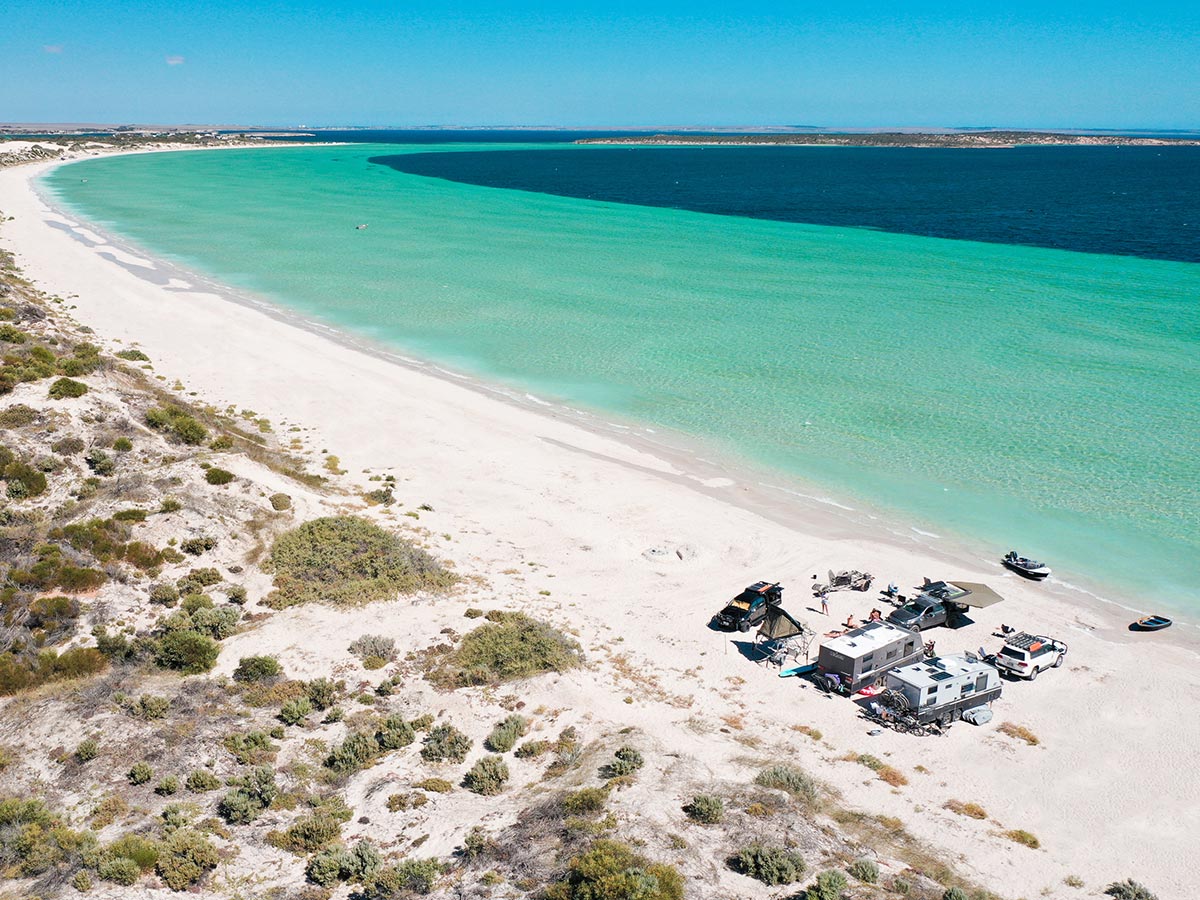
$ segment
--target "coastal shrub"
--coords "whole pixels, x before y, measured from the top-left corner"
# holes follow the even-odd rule
[[[136,349],[125,349],[113,354],[118,358],[128,361],[139,361],[150,362],[149,357],[141,351]]]
[[[303,724],[313,709],[311,701],[306,697],[299,697],[288,701],[283,704],[278,715],[279,720],[290,726]]]
[[[633,748],[626,746],[618,749],[614,755],[613,761],[603,767],[603,775],[608,778],[618,778],[631,775],[644,766],[644,759],[641,753]]]
[[[494,795],[500,793],[509,778],[509,770],[502,757],[495,755],[481,757],[465,775],[463,785],[472,792],[483,795]]]
[[[0,326],[0,342],[16,344],[24,344],[27,338],[27,334],[9,324],[4,324]]]
[[[609,792],[608,787],[587,787],[568,793],[562,797],[561,807],[564,812],[571,815],[579,815],[597,813],[603,810],[607,803]]]
[[[756,879],[768,885],[777,885],[794,883],[802,878],[807,867],[799,854],[780,847],[757,844],[753,844],[740,850],[733,859],[733,868],[740,873]]]
[[[683,900],[684,882],[677,870],[669,865],[652,862],[625,844],[610,839],[601,839],[596,841],[584,852],[570,860],[565,879],[549,886],[545,891],[546,900],[653,900]]]
[[[941,900],[971,900],[966,891],[957,886],[952,886],[943,893]]]
[[[283,832],[273,832],[269,839],[273,845],[297,854],[307,854],[323,848],[340,838],[342,824],[351,818],[351,812],[344,804],[336,803],[316,810],[295,822]]]
[[[143,761],[134,764],[127,774],[128,781],[134,785],[140,785],[149,782],[153,776],[153,770],[149,764]]]
[[[76,377],[88,374],[99,368],[104,364],[99,355],[99,349],[96,345],[82,341],[72,349],[72,355],[68,357],[62,357],[57,360],[57,368],[60,373],[67,376]]]
[[[416,733],[412,726],[398,714],[389,716],[380,723],[375,735],[376,742],[382,751],[394,750],[412,744],[416,738]]]
[[[132,441],[126,437],[118,437],[113,441],[112,449],[117,452],[124,453],[131,451],[133,447]],[[141,517],[136,519],[136,521],[144,521],[146,514],[144,511],[137,511],[142,513]]]
[[[349,652],[360,659],[363,663],[365,668],[372,669],[380,668],[388,662],[394,659],[396,654],[394,639],[379,635],[363,635],[349,645]]]
[[[56,453],[63,456],[67,456],[74,455],[81,452],[86,446],[85,441],[77,436],[67,436],[55,442],[51,445],[51,449]]]
[[[98,756],[99,748],[98,742],[92,738],[88,738],[81,742],[76,749],[75,754],[76,759],[81,763],[85,763],[94,759]]]
[[[188,790],[194,793],[202,793],[214,790],[220,787],[221,783],[219,779],[214,775],[206,770],[199,769],[191,772],[186,779],[186,786]]]
[[[271,742],[270,737],[266,732],[259,730],[252,730],[248,732],[231,734],[226,736],[223,742],[224,747],[232,753],[240,764],[244,765],[261,763],[271,758],[278,748]]]
[[[349,606],[392,597],[399,593],[448,589],[457,579],[422,549],[362,518],[343,516],[318,518],[280,536],[272,547],[267,564],[275,573],[275,589],[266,599],[267,605],[276,608],[317,601]]]
[[[7,495],[10,499],[17,500],[32,498],[45,492],[47,485],[47,480],[44,474],[33,466],[10,457],[8,462],[4,464],[4,457],[0,454],[0,476],[7,484]]]
[[[155,655],[155,662],[161,667],[175,670],[185,674],[197,674],[209,671],[215,664],[220,652],[220,647],[212,638],[192,631],[175,631],[164,635],[158,643]]]
[[[102,880],[122,886],[130,886],[136,883],[142,874],[135,861],[122,857],[113,857],[100,862],[97,873]]]
[[[232,449],[234,442],[231,436],[223,434],[213,439],[209,444],[210,449],[217,451],[222,451]]]
[[[436,683],[448,687],[495,684],[548,672],[564,672],[579,665],[581,661],[580,647],[576,642],[551,626],[519,613],[508,613],[499,621],[482,625],[468,633],[454,650],[434,665],[427,676]]]
[[[217,543],[216,539],[210,536],[203,535],[196,537],[187,539],[180,543],[180,549],[185,553],[191,555],[198,556],[214,548]]]
[[[373,734],[365,732],[356,732],[351,734],[340,744],[331,751],[325,761],[325,766],[340,774],[349,774],[364,767],[379,755],[380,747]]]
[[[380,869],[365,879],[361,895],[364,900],[393,900],[411,893],[420,894],[428,894],[433,890],[438,877],[444,870],[444,866],[437,859],[407,859],[396,864]]]
[[[105,450],[96,447],[85,455],[85,463],[94,474],[105,477],[112,475],[116,468],[116,461]]]
[[[164,717],[170,708],[171,702],[169,698],[156,695],[146,694],[139,697],[137,701],[129,704],[129,710],[136,717],[149,722]]]
[[[282,672],[282,667],[275,657],[267,655],[259,656],[242,657],[232,676],[235,681],[247,683],[258,682],[278,677]]]
[[[724,802],[718,797],[707,794],[696,795],[688,804],[683,807],[683,811],[691,820],[701,824],[718,824],[724,817]]]
[[[16,404],[0,411],[0,428],[18,429],[26,427],[37,421],[39,417],[39,412],[26,404]]]
[[[173,436],[183,443],[190,445],[200,445],[207,437],[207,429],[191,415],[177,406],[169,405],[152,408],[146,412],[146,422],[150,427]]]
[[[551,742],[544,740],[533,740],[524,743],[516,749],[514,755],[521,759],[538,758],[550,751],[554,747]]]
[[[364,881],[373,877],[380,871],[382,859],[378,851],[369,842],[361,841],[350,851],[341,846],[326,847],[311,858],[306,866],[305,873],[308,880],[325,887],[332,887],[342,881]],[[396,895],[388,893],[389,900]],[[358,896],[366,897],[365,892]]]
[[[1007,721],[1002,723],[997,727],[997,731],[1014,738],[1025,742],[1031,746],[1037,746],[1040,742],[1039,738],[1030,730],[1026,727]]]
[[[162,844],[156,865],[157,874],[169,888],[176,891],[182,891],[200,882],[208,872],[215,869],[220,859],[217,849],[203,834],[191,828],[180,828],[169,835]]]
[[[814,884],[806,892],[806,900],[841,900],[842,895],[848,886],[848,882],[844,874],[837,870],[827,870],[818,875]]]
[[[282,493],[274,493],[269,499],[270,504],[275,511],[282,511],[290,509],[292,505],[292,501],[289,495]]]
[[[305,688],[307,696],[315,709],[321,711],[329,709],[336,701],[338,690],[338,686],[324,677],[307,682]]]
[[[258,766],[251,773],[241,780],[239,785],[222,799],[218,807],[219,814],[230,824],[248,824],[256,819],[274,800],[278,795],[278,788],[275,782],[273,770],[268,766]]]
[[[977,803],[971,802],[964,802],[951,799],[944,804],[944,808],[957,814],[975,819],[982,820],[987,819],[987,813],[985,809]]]
[[[216,467],[209,467],[205,473],[205,479],[208,484],[218,486],[227,484],[234,480],[235,476],[229,471]]]
[[[452,783],[447,780],[439,778],[427,778],[423,780],[415,783],[414,787],[428,792],[437,793],[448,793],[452,791],[453,787]]]
[[[432,728],[426,735],[421,752],[422,758],[429,762],[449,762],[462,763],[471,748],[472,740],[449,723],[443,723]]]
[[[1010,840],[1032,849],[1038,849],[1040,846],[1040,840],[1032,833],[1022,829],[1012,829],[1004,832],[1004,836]]]
[[[880,874],[879,865],[872,860],[867,858],[861,858],[854,861],[848,869],[848,873],[863,883],[873,884],[877,883]]]
[[[158,783],[154,789],[155,793],[161,796],[169,796],[178,792],[179,786],[178,780],[173,776],[169,776]]]
[[[763,769],[755,778],[755,784],[768,788],[782,790],[801,800],[812,803],[817,797],[817,784],[804,770],[789,764],[776,764]]]
[[[468,832],[464,839],[462,847],[458,852],[459,857],[468,863],[491,856],[498,848],[496,842],[490,838],[480,826],[473,826]]]
[[[305,869],[306,878],[315,884],[325,887],[331,887],[339,883],[342,879],[342,873],[348,866],[347,851],[341,847],[325,849],[315,854],[307,863]]]
[[[82,396],[88,392],[88,386],[81,382],[75,381],[69,378],[61,377],[51,384],[49,391],[49,397],[52,399],[64,399],[77,398]]]
[[[520,715],[514,714],[507,717],[495,726],[485,741],[485,747],[495,753],[505,753],[512,749],[518,739],[526,733],[528,726],[528,721]]]
[[[1126,879],[1126,881],[1110,883],[1103,894],[1116,900],[1157,900],[1156,896],[1147,888],[1131,879]]]

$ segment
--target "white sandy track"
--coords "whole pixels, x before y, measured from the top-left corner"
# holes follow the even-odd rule
[[[709,770],[727,772],[747,749],[733,741],[697,741],[684,720],[745,713],[747,731],[793,747],[795,758],[841,790],[848,802],[869,812],[894,815],[1003,896],[1094,897],[1102,884],[1132,875],[1169,900],[1200,897],[1194,851],[1200,819],[1200,677],[1190,634],[1131,636],[1120,609],[1069,605],[1058,592],[997,574],[1000,570],[874,539],[800,530],[740,506],[741,475],[705,487],[686,478],[679,462],[580,427],[562,415],[535,412],[366,353],[215,294],[164,288],[101,256],[114,248],[88,245],[49,223],[75,224],[43,205],[29,182],[47,168],[41,163],[0,172],[1,239],[36,285],[65,300],[106,345],[139,344],[153,357],[156,373],[182,382],[218,407],[234,401],[272,419],[302,425],[352,473],[387,471],[398,476],[404,496],[433,505],[429,527],[455,536],[448,552],[466,574],[528,566],[529,604],[543,603],[573,617],[585,647],[622,637],[616,648],[647,668],[670,694],[696,697],[690,709],[640,695],[625,705],[632,687],[580,676],[558,679],[556,705],[583,707],[604,718],[637,725]],[[966,630],[930,634],[944,651],[999,645],[989,634],[1003,621],[1061,636],[1071,645],[1067,665],[1031,683],[1007,684],[990,727],[956,726],[946,738],[871,735],[852,707],[746,661],[727,638],[705,628],[708,616],[742,585],[764,577],[784,581],[792,613],[824,628],[825,619],[807,610],[810,575],[845,566],[866,569],[907,588],[925,575],[987,580],[1007,597]],[[906,772],[911,784],[894,792],[858,764],[835,761],[846,751],[871,752]],[[874,606],[869,595],[834,594],[831,621]],[[979,823],[942,810],[947,799],[979,802],[992,818]],[[994,731],[1004,719],[1028,726],[1042,741],[1033,748]],[[268,623],[256,640],[287,647],[289,612]],[[999,835],[1016,827],[1036,833],[1044,849],[1031,851]],[[645,549],[668,545],[694,548],[695,557],[644,558]],[[787,729],[800,722],[821,729],[829,749]],[[1070,873],[1087,881],[1086,892],[1063,886]],[[306,611],[307,641],[321,641]],[[553,601],[531,595],[551,589]]]

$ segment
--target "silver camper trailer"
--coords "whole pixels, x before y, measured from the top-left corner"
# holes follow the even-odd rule
[[[897,718],[914,720],[919,726],[935,723],[944,727],[963,717],[964,711],[990,703],[1001,695],[1002,685],[1000,674],[996,668],[971,656],[943,656],[894,669],[886,674],[886,689],[879,699],[879,705]]]
[[[918,634],[886,622],[871,622],[825,643],[819,648],[816,673],[818,682],[825,688],[848,696],[877,681],[889,670],[912,662],[923,657],[924,649]]]

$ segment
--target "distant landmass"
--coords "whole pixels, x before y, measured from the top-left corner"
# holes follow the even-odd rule
[[[1033,145],[1200,145],[1200,138],[1189,137],[1136,136],[1112,134],[1009,131],[980,131],[945,133],[893,132],[866,133],[674,134],[663,133],[644,136],[600,137],[577,140],[577,144],[679,145],[791,145],[953,148],[1002,148]]]

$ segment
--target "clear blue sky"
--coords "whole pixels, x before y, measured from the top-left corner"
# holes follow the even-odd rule
[[[311,0],[290,3],[225,0],[8,0],[0,10],[0,121],[280,124],[546,124],[567,126],[812,124],[825,126],[962,125],[1200,128],[1200,2],[925,2],[921,0],[793,2],[682,2],[602,0],[561,5],[515,0],[503,7],[467,0],[456,3]]]

